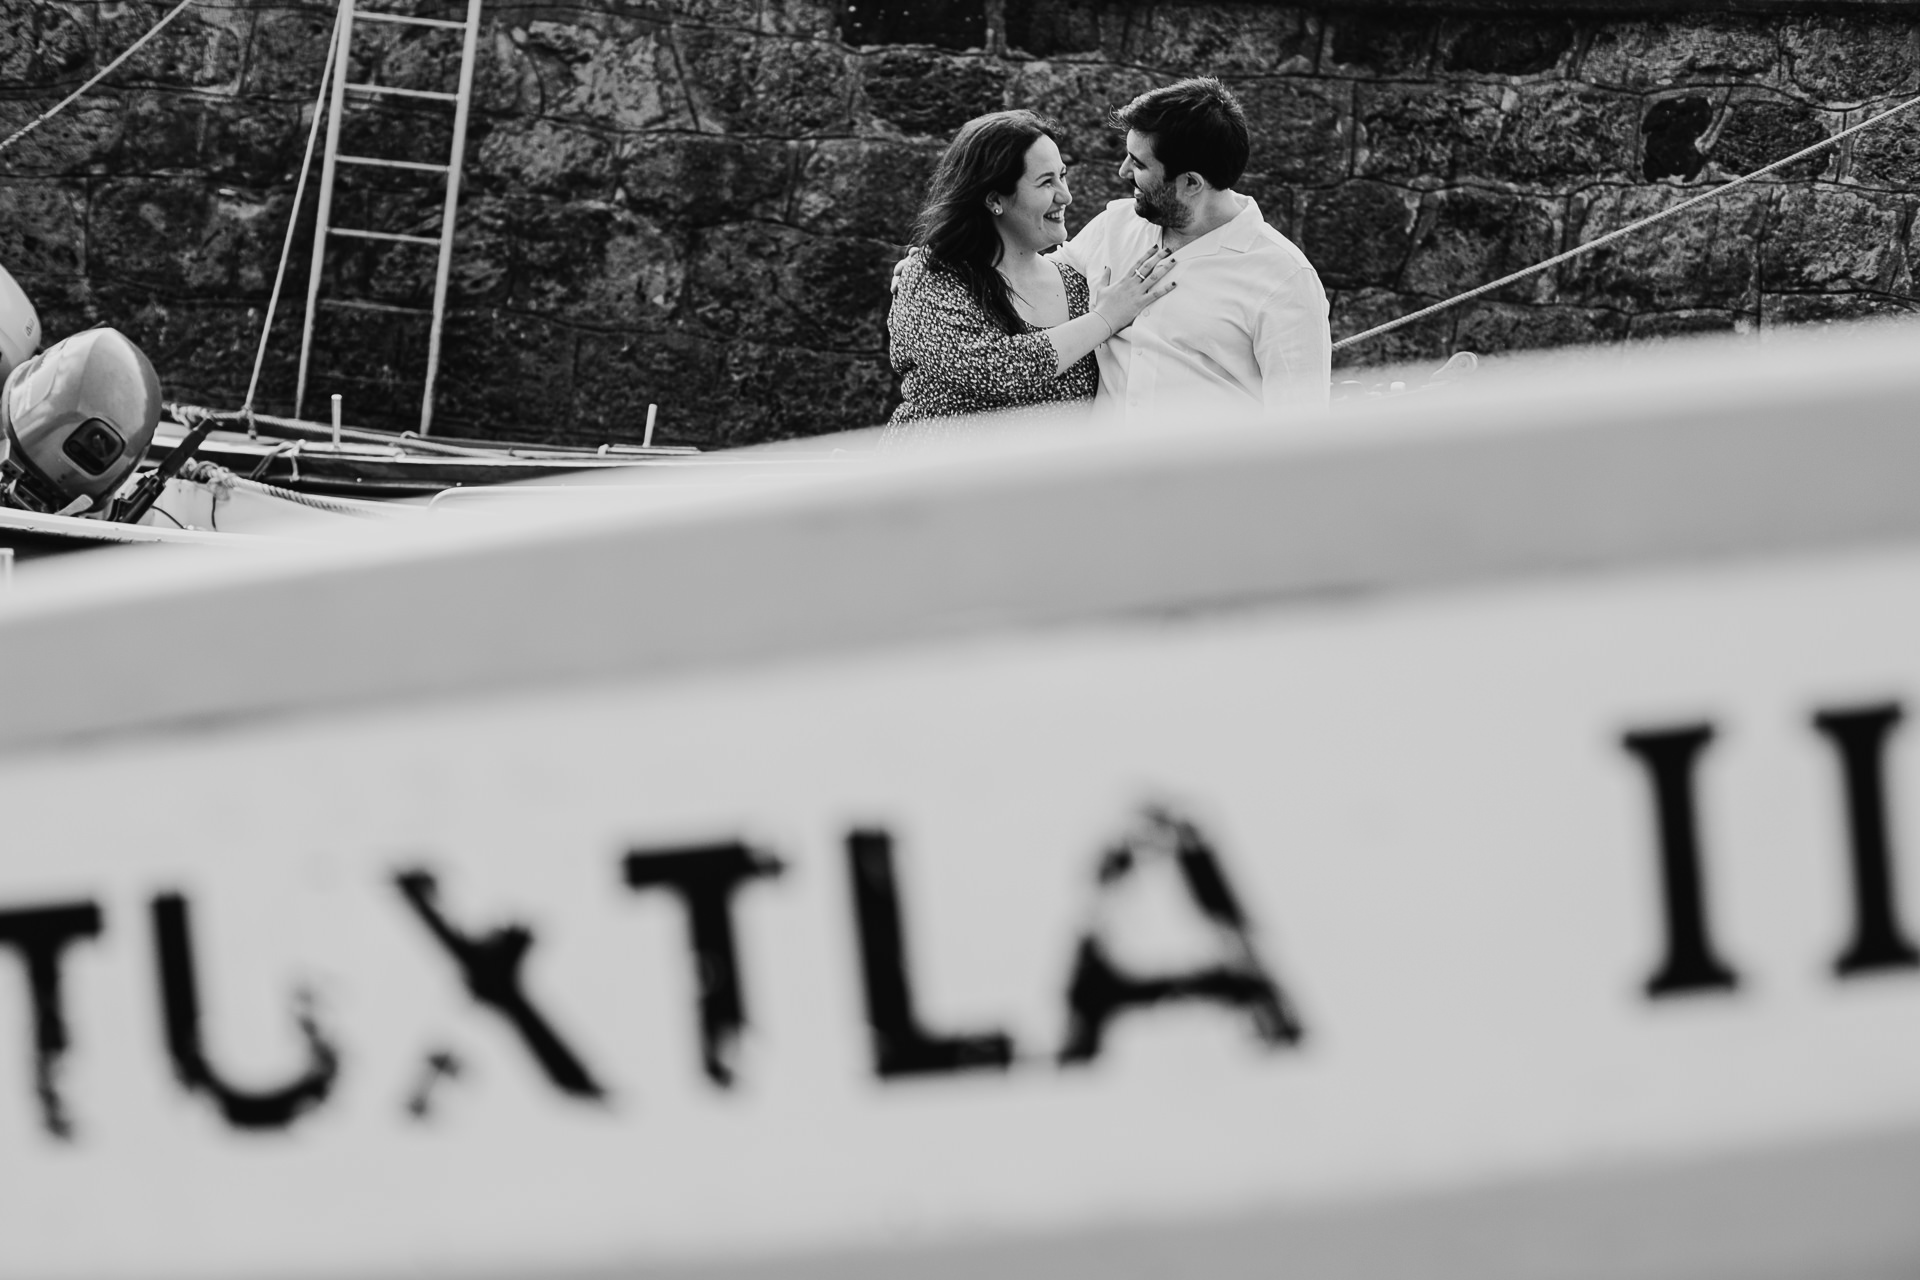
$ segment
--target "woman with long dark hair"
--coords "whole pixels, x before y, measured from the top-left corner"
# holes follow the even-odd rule
[[[890,355],[905,397],[889,423],[888,440],[936,432],[953,419],[1017,409],[1055,414],[1085,408],[1099,384],[1093,351],[1174,286],[1162,279],[1171,264],[1167,256],[1151,251],[1117,281],[1090,282],[1046,254],[1068,238],[1063,214],[1072,201],[1055,125],[1027,110],[1013,110],[984,115],[965,124],[940,159],[916,227],[915,247],[898,273],[889,321]]]

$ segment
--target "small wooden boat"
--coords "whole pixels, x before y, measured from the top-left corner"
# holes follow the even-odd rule
[[[557,476],[620,467],[673,465],[702,455],[691,447],[612,444],[591,448],[465,440],[354,428],[335,430],[327,424],[256,414],[253,429],[214,430],[197,448],[196,456],[247,478],[301,493],[380,499],[429,496],[450,488],[552,479]],[[204,411],[172,405],[173,417],[160,426],[149,456],[157,459],[179,444],[190,428],[182,421]]]

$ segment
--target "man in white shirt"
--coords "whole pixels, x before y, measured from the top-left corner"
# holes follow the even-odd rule
[[[1128,130],[1120,175],[1133,183],[1134,197],[1113,201],[1057,252],[1062,260],[1097,285],[1158,249],[1172,252],[1176,287],[1098,349],[1101,409],[1129,423],[1176,422],[1202,412],[1254,413],[1282,421],[1324,411],[1329,400],[1331,349],[1327,299],[1316,272],[1299,248],[1266,223],[1255,200],[1232,189],[1245,170],[1251,148],[1244,113],[1231,93],[1214,78],[1195,78],[1145,93],[1114,113],[1115,122]]]

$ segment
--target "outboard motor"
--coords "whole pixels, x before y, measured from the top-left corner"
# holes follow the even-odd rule
[[[4,267],[0,267],[0,381],[4,379],[38,349],[41,333],[37,312],[24,292]]]
[[[68,337],[13,370],[0,393],[0,496],[9,505],[32,511],[72,514],[97,508],[120,487],[149,448],[161,414],[162,392],[154,368],[139,348],[115,329],[96,328]]]

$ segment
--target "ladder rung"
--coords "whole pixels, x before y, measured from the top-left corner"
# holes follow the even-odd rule
[[[431,309],[357,300],[321,298],[316,300],[318,305],[343,309],[415,315],[432,315]]]
[[[450,165],[356,156],[344,154],[336,154],[335,159],[340,163],[405,169],[430,172],[445,173],[450,170]]]
[[[398,24],[464,30],[468,24],[464,21],[426,18],[364,10],[356,8],[353,16],[355,20],[371,20]]]
[[[377,240],[438,246],[440,241],[439,237],[429,237],[407,234],[329,227],[328,231],[330,235]]]
[[[350,83],[343,86],[348,90],[381,95],[393,95],[450,102],[458,101],[458,94],[434,91],[425,91],[366,83]]]

